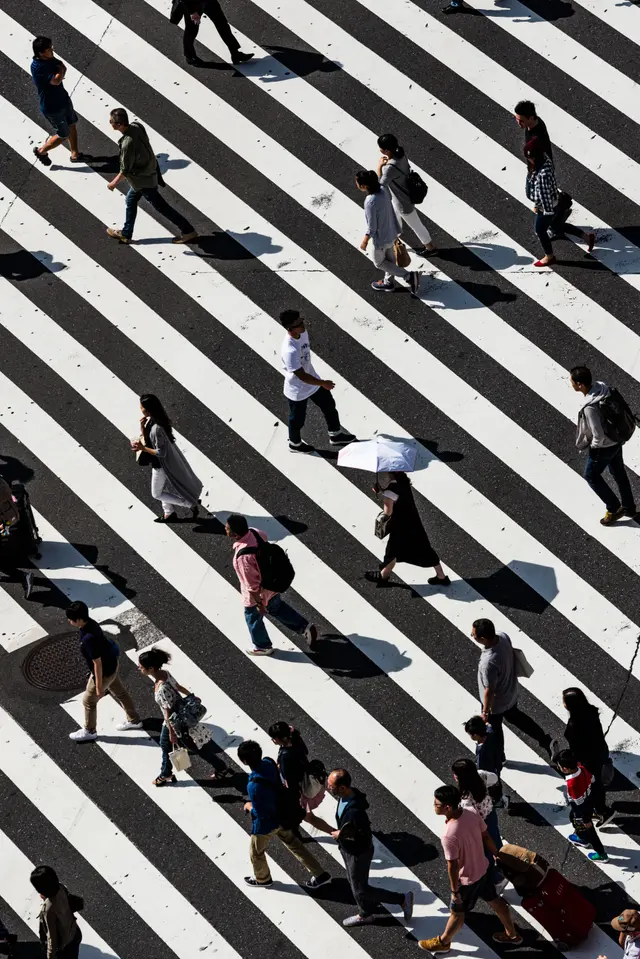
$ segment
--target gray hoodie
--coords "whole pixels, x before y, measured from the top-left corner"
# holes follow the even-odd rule
[[[601,415],[598,403],[609,391],[609,386],[601,381],[596,381],[585,397],[585,402],[578,415],[576,441],[577,449],[612,447],[616,443],[606,436],[603,429]]]

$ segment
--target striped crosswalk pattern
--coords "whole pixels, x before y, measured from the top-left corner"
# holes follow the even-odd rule
[[[408,954],[445,925],[449,890],[432,790],[451,779],[451,761],[473,753],[462,723],[478,710],[473,619],[487,616],[523,650],[535,671],[522,684],[520,705],[556,738],[564,729],[563,689],[577,685],[599,709],[617,774],[610,793],[619,815],[602,834],[610,860],[596,864],[574,845],[559,778],[535,742],[505,727],[511,815],[500,813],[503,838],[537,850],[596,903],[598,923],[573,953],[579,959],[623,955],[608,922],[620,909],[640,902],[640,849],[635,792],[639,767],[640,526],[630,519],[604,529],[601,504],[585,483],[573,435],[579,403],[568,382],[568,368],[584,361],[640,410],[640,253],[638,11],[632,4],[467,1],[467,12],[450,17],[420,0],[240,0],[226,6],[234,33],[253,60],[231,70],[224,44],[206,16],[199,32],[201,70],[184,64],[181,30],[169,24],[170,0],[5,0],[0,11],[0,327],[0,474],[27,482],[42,540],[29,600],[9,567],[0,587],[0,920],[28,941],[38,934],[38,902],[27,879],[34,864],[47,860],[84,899],[82,959],[164,959],[203,956],[366,957]],[[368,797],[376,839],[371,882],[416,893],[415,913],[408,924],[394,906],[384,922],[351,932],[341,924],[354,910],[337,844],[305,824],[306,840],[335,881],[315,894],[304,889],[304,870],[284,849],[272,849],[273,888],[251,889],[239,743],[249,737],[274,752],[266,729],[279,718],[295,724],[327,767],[346,765]],[[418,458],[412,480],[419,509],[452,583],[446,591],[428,586],[424,569],[401,564],[389,590],[375,590],[362,576],[382,559],[385,544],[374,537],[371,475],[338,469],[332,455],[293,456],[288,449],[278,313],[291,305],[305,312],[317,371],[333,381],[342,424],[361,438],[380,432],[417,439]],[[376,271],[358,249],[366,228],[354,171],[376,166],[378,134],[395,131],[430,189],[422,211],[441,255],[415,263],[423,275],[419,300],[372,293]],[[97,743],[79,748],[67,736],[84,721],[80,693],[35,689],[21,666],[38,644],[69,629],[62,610],[81,598],[123,647],[122,670],[146,727],[118,734],[119,709],[111,699],[100,703]],[[275,656],[247,658],[248,635],[222,523],[238,511],[286,548],[297,572],[290,601],[320,628],[317,648],[269,622]],[[174,675],[203,698],[214,740],[237,775],[222,787],[211,783],[199,758],[171,789],[156,789],[160,719],[148,682],[135,669],[138,651],[155,643],[171,652]],[[144,122],[164,173],[168,198],[195,223],[201,239],[190,247],[174,247],[165,223],[143,204],[129,248],[108,241],[105,229],[123,223],[123,195],[108,191],[118,139],[107,120],[115,105]],[[524,188],[523,137],[511,114],[517,100],[532,98],[550,131],[560,185],[574,197],[573,222],[598,234],[592,257],[581,242],[558,241],[555,268],[534,269],[539,252]],[[204,520],[155,526],[147,472],[133,466],[128,440],[138,432],[138,395],[160,394],[175,422],[177,442],[202,480]],[[32,157],[46,130],[29,75],[32,38],[49,34],[65,64],[87,163],[71,164],[62,146],[47,170]],[[454,945],[461,954],[497,959],[496,924],[478,908]],[[557,946],[507,889],[527,950],[557,957]],[[632,484],[640,502],[640,441],[635,436],[624,449]],[[305,435],[323,451],[320,423],[310,410]],[[318,812],[332,823],[334,801],[326,796]]]

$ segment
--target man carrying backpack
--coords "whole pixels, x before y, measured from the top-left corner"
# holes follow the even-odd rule
[[[303,815],[302,807],[298,804],[299,818],[290,820],[290,806],[275,761],[268,757],[263,758],[261,746],[256,742],[250,740],[242,742],[238,748],[238,760],[251,769],[246,790],[250,800],[244,805],[245,812],[251,814],[252,821],[250,855],[254,876],[245,877],[245,882],[252,887],[269,886],[273,883],[265,853],[271,838],[276,835],[303,866],[313,875],[304,885],[307,889],[314,890],[331,881],[331,876],[319,863],[294,832]]]
[[[264,617],[266,613],[272,616],[282,625],[305,637],[311,648],[317,639],[317,628],[283,600],[280,594],[290,586],[294,572],[286,553],[280,546],[268,542],[266,532],[249,528],[246,518],[237,514],[230,514],[225,525],[226,535],[233,540],[233,565],[239,580],[244,606],[245,619],[251,636],[253,647],[246,651],[251,655],[272,655],[273,647],[264,623]]]
[[[606,512],[600,523],[605,526],[610,526],[623,516],[636,518],[636,509],[632,491],[623,461],[622,446],[633,434],[636,424],[636,418],[619,392],[600,381],[593,382],[591,371],[585,366],[576,366],[570,370],[571,383],[574,390],[583,394],[585,401],[578,415],[576,445],[579,450],[589,450],[584,476],[589,485],[605,504]],[[602,474],[608,468],[619,490],[620,500],[605,481]]]

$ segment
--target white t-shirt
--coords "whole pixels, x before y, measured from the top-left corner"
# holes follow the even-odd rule
[[[284,339],[281,350],[281,357],[285,371],[284,394],[287,399],[298,401],[306,399],[316,392],[321,387],[317,385],[305,383],[295,374],[295,370],[301,369],[305,372],[317,377],[318,375],[311,362],[309,336],[305,330],[297,340],[287,333]]]

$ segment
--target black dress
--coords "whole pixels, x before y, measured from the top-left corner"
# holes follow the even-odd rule
[[[441,561],[432,546],[423,525],[415,503],[409,478],[404,475],[394,477],[385,491],[396,493],[398,499],[393,502],[393,509],[388,526],[389,534],[383,562],[383,567],[393,560],[423,567],[434,567]]]

